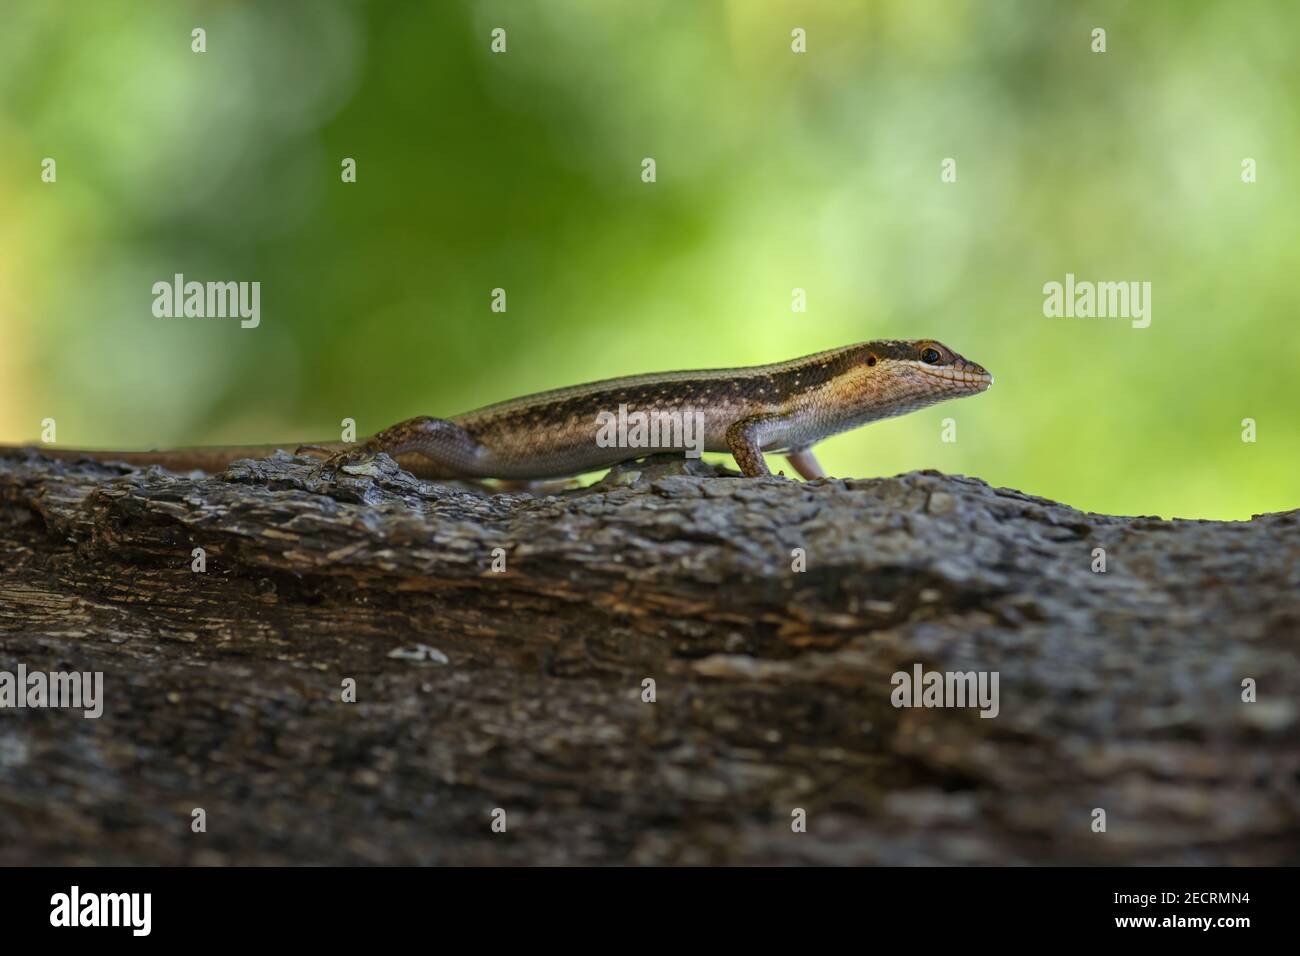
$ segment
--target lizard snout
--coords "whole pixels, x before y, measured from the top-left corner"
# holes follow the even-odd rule
[[[966,360],[962,369],[969,381],[981,391],[987,390],[993,383],[995,378],[983,366]]]

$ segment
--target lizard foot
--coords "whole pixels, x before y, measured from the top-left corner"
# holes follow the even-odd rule
[[[336,454],[336,450],[325,446],[314,444],[301,444],[296,447],[292,453],[296,456],[303,456],[321,459],[328,459]]]
[[[374,458],[375,453],[365,445],[360,445],[331,454],[323,460],[320,467],[322,472],[334,476],[340,470],[347,466],[362,464]]]

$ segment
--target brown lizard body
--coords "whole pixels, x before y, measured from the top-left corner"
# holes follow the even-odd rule
[[[731,452],[745,476],[769,475],[764,452],[784,453],[805,479],[824,476],[810,449],[819,440],[876,420],[900,415],[943,401],[983,392],[993,383],[990,373],[937,342],[884,340],[856,344],[784,362],[754,367],[634,375],[529,395],[450,418],[419,417],[399,423],[355,445],[338,442],[296,447],[330,455],[328,463],[338,467],[384,451],[419,477],[434,479],[487,478],[526,480],[569,476],[613,466],[619,462],[661,452]],[[219,471],[236,459],[265,457],[280,445],[210,447],[144,452],[38,450],[59,457],[160,465],[173,470]],[[637,432],[636,422],[658,422]]]

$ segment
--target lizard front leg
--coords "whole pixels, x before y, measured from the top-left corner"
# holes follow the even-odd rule
[[[787,456],[787,460],[800,476],[807,480],[812,480],[826,477],[826,473],[809,447],[792,451]]]
[[[763,454],[762,448],[765,440],[773,428],[781,424],[783,420],[777,415],[756,415],[733,422],[726,431],[726,443],[742,473],[748,477],[765,477],[771,475]]]
[[[423,478],[483,477],[476,466],[484,450],[462,427],[446,419],[422,416],[404,421],[381,431],[353,448],[337,453],[325,462],[325,466],[334,468],[364,460],[382,452],[395,459],[402,467]]]

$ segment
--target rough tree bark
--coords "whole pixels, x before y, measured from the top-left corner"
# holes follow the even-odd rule
[[[23,451],[0,456],[0,669],[104,671],[106,711],[97,721],[66,710],[0,711],[0,863],[1294,863],[1300,860],[1300,541],[1296,511],[1229,523],[1098,516],[966,478],[923,472],[870,481],[744,480],[660,461],[622,467],[594,487],[539,496],[419,482],[385,459],[331,478],[315,462],[280,455],[209,477],[51,460]],[[1001,712],[893,707],[891,674],[925,670],[998,672]],[[191,811],[206,810],[207,833],[191,833]],[[190,570],[194,547],[206,549],[206,574]],[[356,703],[340,701],[344,679],[356,679]],[[807,832],[791,832],[796,807],[807,811]],[[506,810],[506,833],[492,832],[493,809]],[[1242,702],[1245,678],[1257,681],[1257,702]],[[1107,572],[1093,572],[1093,549],[1105,549]],[[1106,832],[1093,832],[1094,807],[1106,810]],[[643,679],[654,679],[656,702],[643,702]]]

